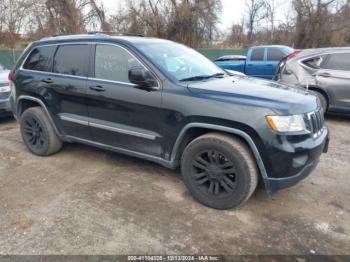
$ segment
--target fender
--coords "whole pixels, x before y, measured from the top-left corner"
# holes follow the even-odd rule
[[[171,155],[171,159],[170,162],[175,165],[176,154],[178,150],[182,140],[186,133],[189,129],[194,127],[210,129],[214,131],[220,131],[230,133],[238,136],[242,138],[246,141],[250,148],[255,158],[266,188],[269,188],[269,181],[267,173],[263,162],[259,152],[254,142],[250,136],[245,132],[241,130],[229,127],[222,126],[218,125],[202,123],[190,123],[185,126],[181,131],[175,142]]]
[[[60,138],[64,140],[64,136],[60,133],[56,126],[56,125],[51,116],[45,104],[39,99],[32,96],[22,95],[17,98],[15,107],[16,109],[16,114],[19,121],[20,117],[18,114],[18,113],[20,109],[20,101],[23,100],[27,100],[35,102],[39,104],[44,111],[48,118],[56,133]]]

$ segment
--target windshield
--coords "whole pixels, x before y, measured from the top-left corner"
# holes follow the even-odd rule
[[[211,61],[196,51],[186,46],[168,41],[170,42],[156,43],[144,43],[144,42],[135,44],[151,61],[170,75],[180,81],[193,81],[205,79],[212,77],[221,76],[226,73],[219,68]]]

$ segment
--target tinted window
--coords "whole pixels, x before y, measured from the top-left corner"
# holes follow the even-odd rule
[[[318,57],[313,57],[303,61],[304,64],[311,68],[318,69],[319,69],[323,61],[324,57],[320,56],[316,56]]]
[[[120,82],[129,83],[128,74],[129,69],[135,66],[142,66],[133,56],[124,49],[120,47],[108,45],[96,45],[95,62],[95,78],[108,80]]]
[[[56,46],[46,46],[44,47],[40,47],[33,50],[26,61],[23,67],[25,69],[40,71],[44,71],[48,72],[51,71],[53,54],[55,50]]]
[[[322,65],[322,68],[338,70],[341,70],[350,71],[350,53],[339,53],[335,54],[331,54],[328,58],[326,62]]]
[[[285,57],[285,54],[280,50],[276,48],[270,48],[268,49],[267,60],[270,61],[278,61],[283,60],[281,59]]]
[[[89,49],[89,45],[63,45],[59,46],[54,59],[54,72],[56,73],[72,75],[79,76],[87,76],[88,65]]]
[[[251,60],[254,61],[263,61],[264,59],[264,50],[266,49],[262,48],[259,48],[255,49],[252,51]]]

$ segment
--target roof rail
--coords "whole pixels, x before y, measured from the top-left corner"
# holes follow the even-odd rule
[[[69,33],[55,33],[51,36],[53,37],[64,36],[75,35],[77,34]]]
[[[144,35],[140,33],[132,33],[124,32],[108,31],[91,31],[87,33],[90,34],[101,34],[113,36],[133,36],[144,37]]]
[[[90,31],[85,34],[92,35],[96,35],[113,36],[133,36],[144,37],[144,35],[143,34],[135,33],[120,32],[108,31]],[[51,36],[53,37],[66,36],[75,35],[79,35],[79,33],[56,33]]]

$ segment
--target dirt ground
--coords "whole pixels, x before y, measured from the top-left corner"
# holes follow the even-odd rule
[[[0,120],[0,254],[266,254],[350,254],[350,118],[327,117],[327,123],[331,130],[332,138],[328,154],[323,155],[320,164],[314,173],[296,186],[269,197],[260,189],[240,210],[218,211],[202,206],[192,199],[181,181],[179,174],[149,162],[77,144],[67,144],[59,154],[44,159],[30,154],[22,143],[16,122],[11,119]]]

